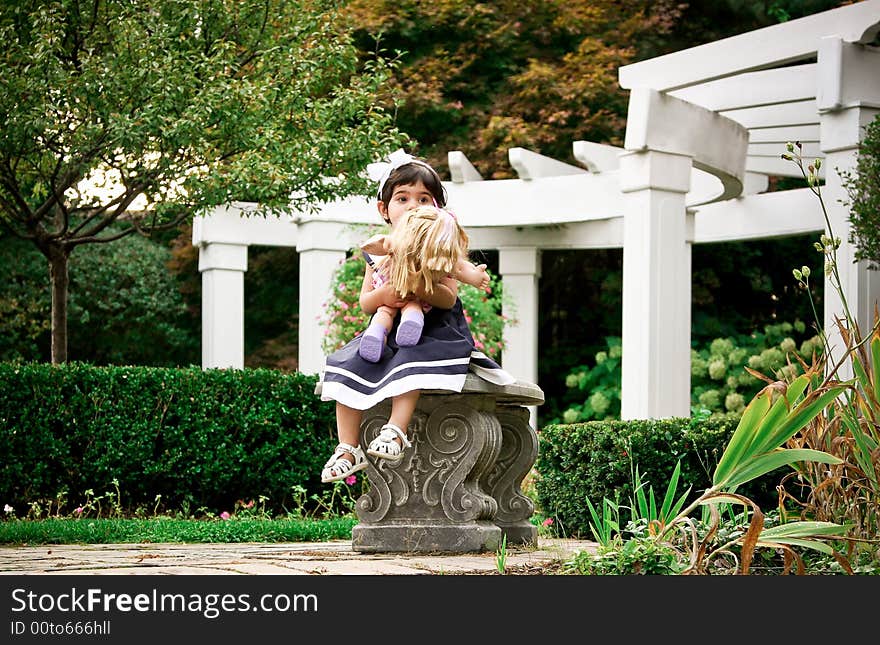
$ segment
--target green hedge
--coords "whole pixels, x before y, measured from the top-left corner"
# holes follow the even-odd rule
[[[229,370],[190,368],[97,367],[76,362],[61,365],[0,363],[0,437],[5,451],[0,470],[0,502],[24,509],[32,501],[54,499],[61,493],[75,506],[89,488],[100,494],[113,489],[112,482],[118,480],[123,508],[152,507],[160,494],[163,508],[177,510],[187,507],[215,512],[230,508],[236,500],[268,496],[267,507],[281,513],[292,501],[291,486],[303,485],[311,495],[327,487],[320,483],[320,469],[335,444],[334,407],[313,394],[317,377],[260,369]]]
[[[612,421],[591,421],[578,424],[545,426],[539,434],[539,455],[535,466],[537,473],[535,484],[539,504],[545,515],[555,517],[560,531],[568,535],[591,539],[589,511],[585,499],[599,509],[604,497],[628,506],[632,495],[632,472],[637,465],[643,483],[647,480],[660,504],[677,460],[682,460],[682,474],[677,497],[692,484],[691,500],[711,485],[712,473],[739,420],[734,417],[707,420],[679,419]],[[764,508],[775,508],[777,497],[775,489],[786,469],[779,469],[740,488],[739,492],[750,497]]]

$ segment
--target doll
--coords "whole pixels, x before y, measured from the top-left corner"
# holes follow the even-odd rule
[[[468,261],[468,237],[451,212],[434,206],[420,206],[407,212],[390,234],[372,236],[360,246],[366,254],[382,256],[375,261],[372,282],[373,290],[389,281],[404,302],[401,307],[395,308],[384,305],[377,310],[361,339],[359,353],[366,361],[377,362],[381,358],[387,335],[391,331],[395,317],[399,311],[400,319],[395,339],[399,347],[415,346],[420,340],[424,322],[424,314],[431,306],[414,296],[420,287],[430,295],[438,281],[447,276],[451,276],[460,282],[485,290],[490,284],[485,264],[475,265]]]

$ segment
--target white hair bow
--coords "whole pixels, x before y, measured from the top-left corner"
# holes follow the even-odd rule
[[[431,168],[428,164],[419,160],[407,153],[402,149],[398,149],[390,154],[387,162],[380,162],[372,163],[367,165],[367,173],[371,179],[378,182],[377,196],[381,199],[382,190],[391,173],[396,169],[409,163],[416,163]]]

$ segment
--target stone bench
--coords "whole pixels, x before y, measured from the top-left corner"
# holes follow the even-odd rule
[[[462,393],[423,390],[407,433],[412,445],[397,464],[367,456],[369,490],[357,500],[355,509],[359,522],[352,530],[352,549],[359,552],[432,552],[451,553],[497,551],[504,535],[508,545],[537,547],[537,530],[529,521],[535,509],[531,500],[521,492],[521,484],[536,460],[538,448],[537,437],[529,422],[529,407],[544,403],[543,391],[534,384],[519,381],[509,386],[497,386],[468,373]],[[360,434],[360,446],[367,446],[390,416],[390,401],[385,401],[364,412]]]

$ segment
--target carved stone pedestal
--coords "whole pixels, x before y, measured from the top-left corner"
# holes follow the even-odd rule
[[[352,530],[352,549],[361,552],[439,552],[454,553],[498,550],[504,534],[509,545],[537,546],[537,530],[529,521],[534,511],[533,502],[521,492],[520,485],[537,458],[537,437],[529,422],[528,406],[543,404],[543,392],[535,385],[522,382],[507,386],[497,386],[469,374],[462,393],[423,391],[407,433],[412,445],[397,464],[368,456],[369,491],[358,499],[355,510],[360,523]],[[389,417],[391,401],[386,401],[365,412],[361,428],[360,446],[366,447]]]

